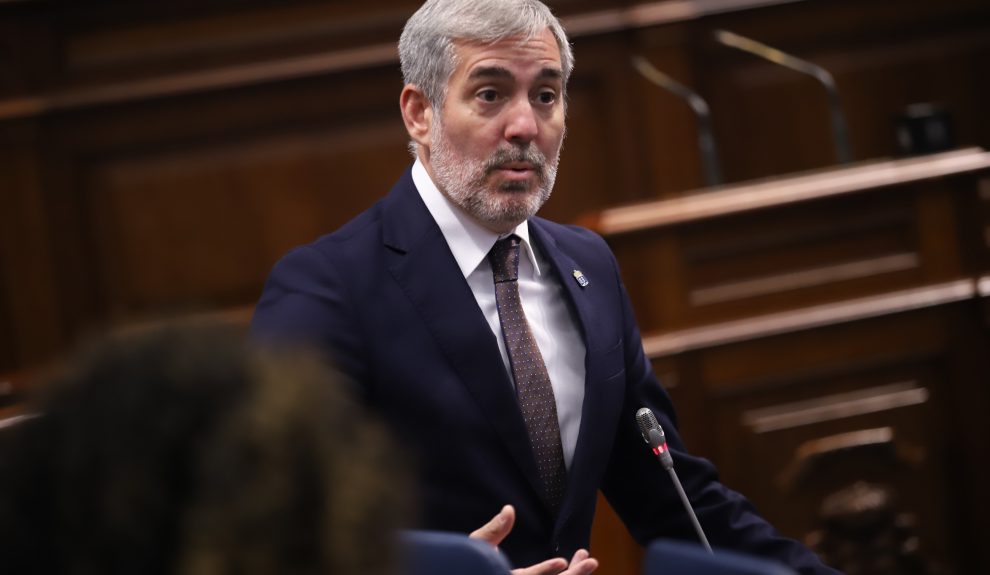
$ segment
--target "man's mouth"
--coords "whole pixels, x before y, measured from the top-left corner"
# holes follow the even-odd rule
[[[508,162],[500,166],[500,169],[506,170],[517,171],[531,171],[535,170],[534,165],[528,162]]]
[[[535,164],[527,162],[508,162],[497,166],[496,171],[504,178],[512,180],[516,180],[527,179],[533,176],[537,172]]]

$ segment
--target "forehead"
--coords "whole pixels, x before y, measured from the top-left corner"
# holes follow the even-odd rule
[[[546,29],[539,35],[526,39],[519,37],[512,37],[488,44],[463,41],[454,41],[456,64],[452,79],[461,79],[469,76],[474,69],[489,67],[496,67],[508,69],[520,73],[528,71],[539,72],[546,69],[560,71],[562,67],[560,51],[555,38],[550,30]]]

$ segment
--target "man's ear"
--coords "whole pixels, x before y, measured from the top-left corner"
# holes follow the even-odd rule
[[[421,146],[429,147],[431,142],[431,129],[434,111],[427,98],[417,86],[408,83],[403,89],[400,96],[400,107],[404,124],[411,139]]]

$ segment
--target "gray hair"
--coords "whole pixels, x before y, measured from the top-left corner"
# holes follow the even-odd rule
[[[539,36],[548,28],[552,33],[560,50],[564,87],[573,68],[573,52],[561,24],[546,5],[538,0],[428,0],[407,20],[398,44],[401,67],[405,83],[418,86],[436,111],[442,109],[446,94],[447,84],[456,65],[453,41],[458,40],[491,44],[510,38],[521,37],[524,41]]]

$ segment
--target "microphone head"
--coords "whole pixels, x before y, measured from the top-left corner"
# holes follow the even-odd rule
[[[657,448],[665,443],[665,438],[662,430],[654,414],[649,408],[643,407],[636,412],[636,419],[639,429],[644,440],[652,448]]]
[[[665,444],[665,435],[659,427],[654,429],[650,429],[648,433],[648,442],[651,448],[655,449]]]

